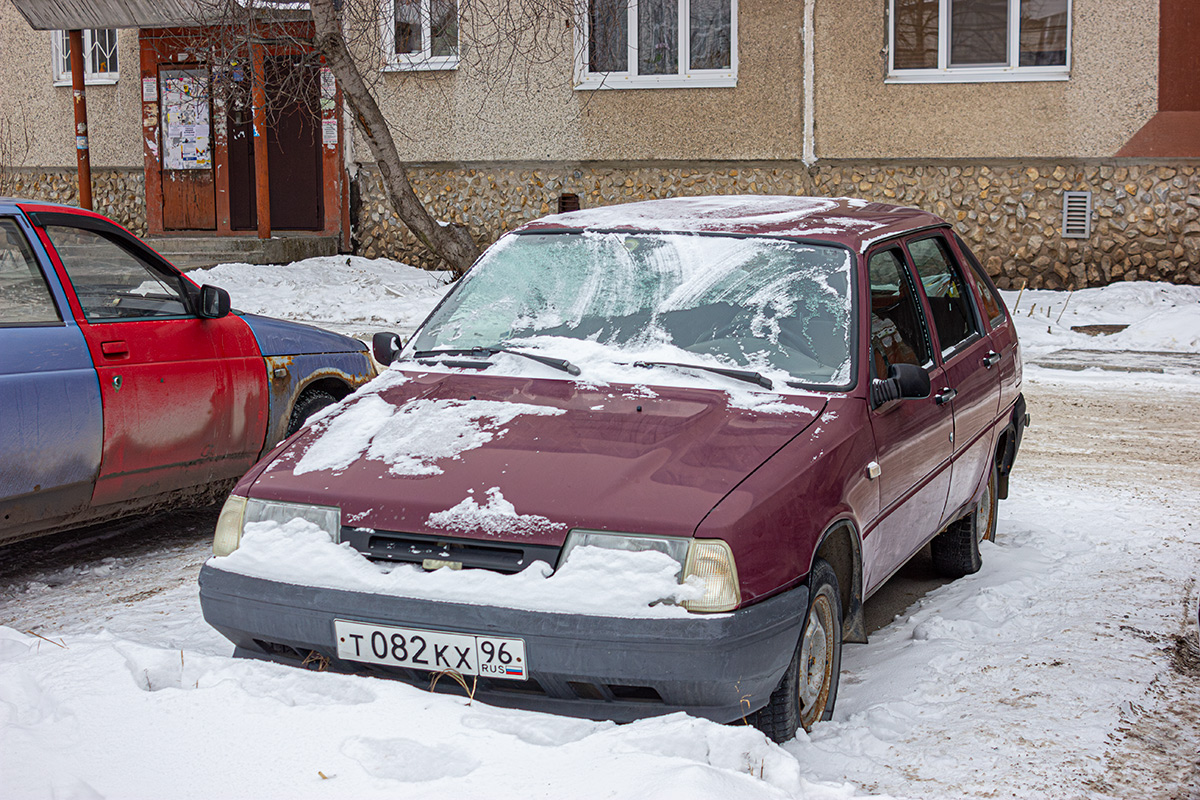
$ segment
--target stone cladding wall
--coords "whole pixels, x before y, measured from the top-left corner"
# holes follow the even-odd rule
[[[146,235],[146,216],[144,174],[142,169],[92,168],[92,193],[94,210],[115,220],[136,234]],[[76,169],[20,168],[5,170],[0,167],[0,195],[47,201],[78,206],[78,179]]]
[[[559,194],[577,193],[584,208],[671,196],[733,193],[850,196],[923,208],[952,221],[1001,288],[1081,288],[1125,280],[1154,280],[1200,284],[1200,162],[1132,162],[1124,159],[1107,161],[914,163],[825,161],[809,168],[798,162],[719,163],[477,165],[441,164],[417,166],[410,175],[417,193],[438,218],[467,225],[482,247],[507,230],[556,210]],[[363,167],[357,176],[356,251],[367,257],[385,256],[430,268],[444,268],[388,209],[376,171]],[[1088,239],[1062,238],[1062,191],[1087,189],[1093,192],[1092,236]]]

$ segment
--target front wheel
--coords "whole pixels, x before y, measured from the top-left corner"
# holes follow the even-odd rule
[[[837,693],[842,644],[842,612],[836,574],[826,561],[815,559],[809,578],[809,604],[799,642],[782,680],[765,707],[753,715],[753,724],[776,742],[783,742],[794,737],[798,729],[811,730],[814,723],[831,718]]]
[[[286,436],[290,436],[299,430],[310,417],[318,411],[337,402],[336,398],[328,392],[320,389],[308,389],[297,400],[289,420]]]

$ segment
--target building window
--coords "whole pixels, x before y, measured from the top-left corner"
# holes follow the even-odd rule
[[[384,70],[436,70],[456,68],[459,62],[459,37],[458,0],[384,0],[384,17],[383,42],[385,50]]]
[[[577,88],[586,89],[700,87],[736,86],[737,62],[737,0],[587,0],[578,49]]]
[[[115,83],[118,78],[118,31],[111,29],[90,29],[82,31],[84,50],[85,82],[89,84]],[[68,31],[54,31],[52,41],[53,77],[55,85],[70,85],[72,79],[70,59],[69,35]]]
[[[889,82],[963,82],[1064,80],[1069,77],[1070,53],[1071,0],[890,0]]]

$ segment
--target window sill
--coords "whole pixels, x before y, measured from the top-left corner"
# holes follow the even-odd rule
[[[738,86],[736,73],[722,72],[714,74],[694,74],[661,76],[633,76],[617,74],[588,74],[578,80],[574,87],[577,90],[646,89],[697,88],[732,88]]]
[[[1061,67],[1045,68],[1030,68],[1014,68],[905,70],[893,72],[887,75],[884,82],[890,84],[966,83],[1067,81],[1070,77],[1070,69]]]
[[[457,70],[461,59],[455,55],[450,57],[432,57],[427,59],[407,58],[398,58],[387,62],[381,67],[381,71],[388,72]]]
[[[85,86],[104,85],[114,85],[118,83],[118,78],[116,74],[105,74],[101,75],[85,75]],[[71,87],[73,83],[69,73],[66,77],[54,79],[52,83],[53,87]]]

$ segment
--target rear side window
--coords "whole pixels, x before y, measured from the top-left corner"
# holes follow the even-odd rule
[[[940,237],[931,237],[909,242],[907,246],[919,280],[929,301],[933,324],[943,355],[947,355],[981,333],[971,303],[969,290],[951,256],[944,240]]]
[[[890,365],[898,363],[924,365],[932,361],[924,321],[908,271],[899,250],[891,249],[872,254],[868,263],[870,284],[871,320],[871,366],[873,378],[886,378]]]
[[[1005,315],[996,293],[993,284],[972,252],[960,238],[956,237],[959,247],[975,276],[975,282],[979,290],[984,313],[993,329],[1003,323]]]
[[[184,316],[189,315],[180,279],[157,271],[137,257],[95,231],[63,226],[49,225],[46,230],[68,274],[88,322]]]
[[[50,290],[25,237],[13,218],[0,218],[0,326],[14,327],[61,323],[61,317],[53,300]]]

